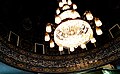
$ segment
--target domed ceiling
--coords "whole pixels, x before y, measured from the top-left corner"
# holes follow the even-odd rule
[[[55,23],[55,16],[56,10],[58,7],[58,1],[60,0],[55,0],[51,1],[47,0],[47,1],[14,1],[2,0],[0,3],[1,7],[0,5],[1,12],[0,13],[1,31],[7,32],[11,31],[15,33],[20,36],[20,37],[33,43],[44,43],[45,29],[46,25],[48,22],[53,23]],[[103,34],[101,37],[105,37],[103,35],[106,35],[108,29],[113,25],[117,23],[118,23],[119,19],[118,20],[119,16],[120,8],[119,6],[120,2],[118,1],[115,2],[111,0],[107,1],[103,2],[105,1],[88,0],[73,0],[72,2],[76,4],[78,7],[77,11],[81,14],[79,15],[83,15],[83,14],[86,10],[90,10],[92,12],[93,16],[99,17],[103,24],[102,29],[103,30],[105,30]],[[97,41],[102,41],[101,38],[98,37]]]
[[[7,30],[11,30],[19,35],[23,38],[27,39],[33,42],[42,42],[40,41],[44,40],[44,35],[45,27],[48,22],[54,23],[54,21],[56,10],[58,7],[58,1],[56,0],[48,1],[50,0],[45,1],[41,0],[37,1],[22,1],[16,0],[18,1],[1,0],[0,3],[0,19],[2,27],[6,29]],[[111,26],[112,25],[118,23],[119,13],[120,8],[119,6],[120,2],[118,1],[115,2],[111,0],[104,1],[88,0],[73,0],[72,2],[76,4],[78,7],[77,11],[82,15],[86,10],[90,10],[94,16],[96,16],[100,18],[103,23],[103,26],[108,26],[105,28],[110,28]],[[24,22],[25,20],[26,22]],[[26,24],[24,23],[28,23]],[[28,24],[29,23],[29,26]],[[2,25],[3,24],[5,25]]]
[[[46,24],[49,22],[51,23],[55,23],[55,18],[56,10],[58,7],[58,1],[61,1],[59,0],[48,0],[30,1],[25,1],[15,0],[17,1],[9,0],[1,0],[0,3],[0,34],[6,36],[8,36],[10,32],[11,31],[18,35],[21,39],[25,40],[29,43],[32,43],[34,47],[34,43],[38,43],[46,45],[45,46],[46,52],[48,52],[44,55],[61,55],[58,53],[60,52],[55,50],[58,48],[55,48],[51,50],[49,48],[45,43],[44,39],[45,33]],[[103,29],[103,34],[100,36],[95,36],[97,42],[96,43],[97,47],[100,47],[106,43],[109,42],[110,38],[109,35],[109,31],[108,31],[113,25],[118,24],[120,23],[120,14],[119,16],[120,10],[120,1],[106,0],[107,1],[97,0],[72,0],[72,2],[76,4],[78,7],[77,11],[82,15],[86,10],[90,10],[92,12],[93,16],[95,16],[99,17],[103,24],[101,27],[102,31]],[[94,45],[88,43],[88,50],[84,50],[82,49],[78,50],[74,50],[76,51],[69,54],[69,55],[74,54],[79,54],[82,52],[87,52],[93,49],[95,49]],[[41,53],[37,52],[35,53],[33,49],[32,52],[39,55]],[[34,49],[33,47],[30,48]],[[30,51],[31,53],[31,50],[27,50]],[[44,57],[43,57],[43,58],[47,59]],[[38,72],[40,72],[39,69]],[[42,71],[43,72],[46,70]],[[25,47],[27,47],[26,45]],[[39,58],[40,60],[40,57]],[[60,58],[59,59],[60,61]]]

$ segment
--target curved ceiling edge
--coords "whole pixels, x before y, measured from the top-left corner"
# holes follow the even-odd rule
[[[115,39],[114,39],[110,42],[106,44],[102,47],[92,50],[90,53],[88,52],[80,54],[67,56],[51,56],[39,55],[27,52],[23,50],[21,50],[18,48],[8,43],[6,43],[8,42],[1,39],[3,38],[0,38],[0,59],[4,62],[13,66],[17,68],[23,69],[28,71],[37,72],[43,72],[56,73],[73,72],[77,71],[81,71],[89,69],[100,66],[113,61],[118,59],[120,56],[120,37],[119,37]]]

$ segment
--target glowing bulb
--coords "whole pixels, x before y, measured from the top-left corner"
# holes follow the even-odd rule
[[[70,47],[70,51],[73,52],[74,51],[74,47]]]
[[[101,29],[97,27],[96,30],[97,35],[101,35],[103,33]]]
[[[49,41],[50,39],[50,37],[48,33],[45,33],[45,41]]]
[[[57,16],[60,12],[59,7],[56,11]]]
[[[52,39],[50,41],[50,48],[53,48],[55,45]]]
[[[63,7],[64,4],[61,2],[59,2],[59,7]]]
[[[76,4],[73,4],[73,9],[77,9],[77,8]]]
[[[81,44],[81,48],[84,49],[86,48],[86,45],[85,44]]]
[[[87,20],[93,20],[93,16],[90,11],[86,13],[86,16]]]
[[[63,51],[63,46],[59,46],[59,51]]]
[[[94,39],[93,37],[91,40],[91,43],[95,43],[96,41],[95,37]]]
[[[71,5],[72,4],[71,0],[68,0],[68,5]]]
[[[102,24],[102,22],[98,19],[100,18],[95,18],[95,23],[97,27],[101,26]]]
[[[61,18],[58,16],[56,16],[55,19],[55,23],[58,24],[61,22]]]
[[[50,23],[48,23],[46,27],[46,32],[50,33],[52,30]]]

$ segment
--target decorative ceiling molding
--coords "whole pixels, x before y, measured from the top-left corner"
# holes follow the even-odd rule
[[[111,42],[104,44],[104,46],[91,50],[91,52],[87,52],[79,54],[72,55],[60,56],[51,56],[35,54],[30,52],[28,52],[17,47],[11,44],[7,41],[6,41],[2,38],[0,38],[0,60],[14,67],[25,70],[35,72],[53,73],[59,73],[72,72],[88,70],[89,69],[104,65],[118,59],[120,56],[120,37],[117,38],[112,40]]]

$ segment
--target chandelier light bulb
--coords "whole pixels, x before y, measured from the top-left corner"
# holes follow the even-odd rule
[[[71,0],[68,0],[68,5],[71,5],[72,4]]]
[[[97,27],[101,26],[102,24],[102,22],[98,19],[100,18],[95,18],[95,23]]]
[[[62,0],[63,4],[66,4],[67,3],[66,0]]]
[[[46,32],[50,33],[52,30],[50,23],[48,23],[46,27]]]
[[[75,50],[74,47],[70,47],[70,51],[73,52]]]
[[[56,11],[57,16],[60,12],[60,9],[58,8]]]
[[[77,5],[75,4],[73,4],[73,8],[74,10],[77,9]]]
[[[93,37],[91,40],[91,43],[95,43],[96,41],[95,37],[94,39]]]
[[[59,2],[59,7],[63,7],[64,4],[61,2]]]
[[[91,12],[90,11],[86,13],[86,16],[87,20],[93,20],[93,16]]]
[[[59,51],[63,51],[63,46],[59,46]]]
[[[48,33],[45,33],[45,41],[49,41],[50,39],[50,37]]]
[[[50,48],[53,48],[55,45],[53,40],[51,38],[50,43]]]
[[[55,19],[55,23],[58,24],[61,22],[61,18],[58,16],[56,16]]]
[[[96,27],[96,31],[97,35],[102,35],[103,32],[102,31],[100,28]]]
[[[81,48],[84,49],[86,48],[86,44],[81,44]]]

